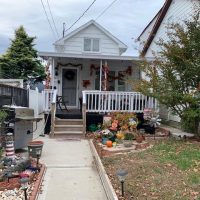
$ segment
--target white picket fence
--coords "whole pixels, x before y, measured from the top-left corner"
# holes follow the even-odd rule
[[[35,109],[34,110],[34,114],[36,118],[37,116],[45,111],[45,106],[44,108],[45,102],[44,104],[45,97],[45,93],[44,91],[40,92],[39,92],[37,88],[34,90],[30,89],[28,90],[29,92],[29,108]]]

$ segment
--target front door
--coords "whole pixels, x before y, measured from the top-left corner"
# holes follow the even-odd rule
[[[64,68],[62,71],[62,95],[68,107],[69,106],[76,107],[77,105],[77,69],[71,68]]]

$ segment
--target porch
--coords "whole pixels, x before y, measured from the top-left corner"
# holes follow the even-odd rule
[[[65,110],[62,111],[57,109],[56,100],[57,90],[45,90],[45,104],[46,112],[51,112],[51,134],[53,135],[56,133],[62,134],[66,133],[66,129],[69,128],[67,132],[72,134],[73,132],[77,134],[81,134],[86,132],[86,128],[89,123],[98,123],[98,120],[103,120],[103,115],[108,113],[115,112],[129,112],[142,113],[145,108],[150,108],[158,111],[158,103],[154,98],[145,96],[140,93],[134,92],[128,92],[106,91],[82,91],[83,98],[82,103],[82,111],[75,109],[69,111]],[[56,127],[59,131],[55,131]],[[77,125],[78,129],[75,129]]]
[[[50,87],[57,90],[57,95],[62,97],[64,101],[69,109],[81,109],[81,104],[83,97],[82,92],[86,90],[97,91],[124,91],[131,92],[133,87],[132,82],[140,79],[140,71],[138,67],[139,58],[135,57],[127,56],[116,56],[90,55],[86,54],[82,55],[72,54],[50,53],[40,53],[40,56],[44,58],[48,58],[50,66],[50,70],[49,71],[51,75]]]

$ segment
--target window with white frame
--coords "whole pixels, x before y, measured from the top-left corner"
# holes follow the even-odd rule
[[[84,51],[87,52],[99,52],[100,50],[100,43],[99,45],[100,41],[100,40],[96,38],[84,38]]]
[[[126,85],[123,74],[121,71],[109,71],[108,76],[108,91],[125,91],[126,89]],[[97,70],[95,76],[95,90],[100,90],[100,72],[101,71]],[[104,80],[104,72],[102,75],[102,80]],[[116,78],[116,76],[120,77],[122,78]]]

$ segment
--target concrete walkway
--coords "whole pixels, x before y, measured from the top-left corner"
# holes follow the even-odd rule
[[[47,136],[43,138],[41,137],[37,139],[44,141],[44,146],[41,159],[40,161],[47,166],[47,170],[44,179],[41,193],[38,197],[38,200],[107,200],[107,198],[100,179],[94,163],[89,144],[88,140],[68,140],[64,138],[56,139],[51,139]]]

